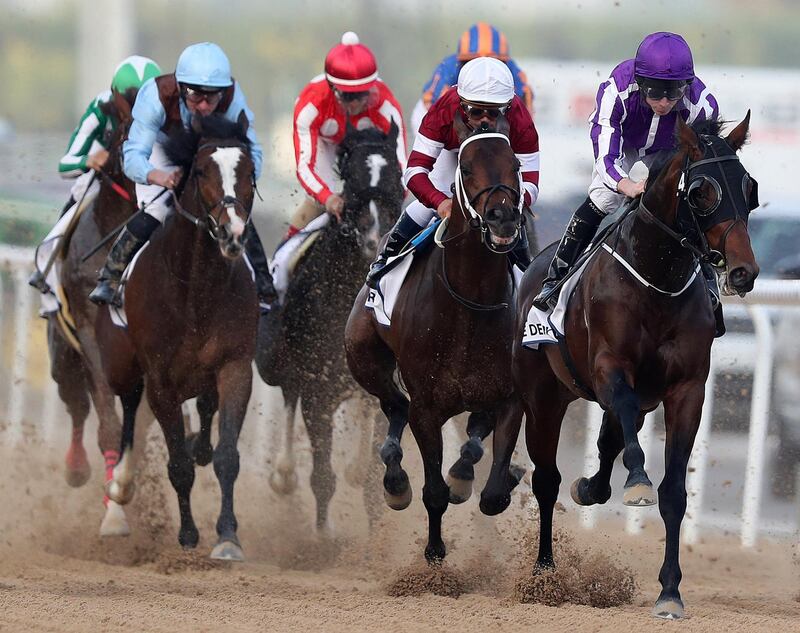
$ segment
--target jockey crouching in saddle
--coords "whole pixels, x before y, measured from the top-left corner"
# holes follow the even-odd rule
[[[680,116],[690,125],[694,122],[719,118],[717,100],[694,73],[692,53],[686,41],[679,35],[667,32],[649,34],[639,45],[635,58],[619,63],[598,90],[595,109],[590,118],[595,163],[587,198],[574,213],[557,248],[541,291],[533,301],[535,308],[545,311],[555,308],[559,296],[560,282],[591,242],[604,217],[617,210],[626,198],[636,198],[644,192],[646,180],[634,181],[628,177],[629,170],[639,160],[649,167],[659,151],[673,149],[676,118]],[[725,333],[716,276],[710,264],[702,262],[701,267],[712,297],[718,337]]]
[[[89,296],[94,303],[119,305],[120,301],[117,292],[125,268],[170,211],[172,192],[182,179],[181,171],[168,163],[162,146],[168,133],[176,126],[190,127],[192,115],[208,116],[216,111],[234,122],[243,111],[250,122],[247,132],[257,180],[261,172],[263,153],[255,135],[253,117],[240,86],[231,76],[229,60],[220,47],[213,43],[206,42],[189,46],[180,55],[174,73],[159,76],[145,83],[140,90],[132,111],[133,119],[128,137],[123,147],[125,174],[136,183],[137,200],[145,210],[134,215],[117,238],[99,275],[99,283]],[[255,272],[258,297],[262,306],[271,304],[276,297],[265,254],[252,219],[245,229],[245,252]]]
[[[71,189],[70,196],[58,218],[62,217],[78,202],[84,199],[84,204],[98,194],[99,184],[93,176],[103,168],[109,156],[107,148],[111,133],[119,122],[104,112],[103,106],[113,100],[114,92],[132,100],[144,82],[161,74],[161,70],[157,63],[149,58],[135,55],[125,59],[117,66],[112,79],[110,89],[102,92],[90,103],[70,138],[66,153],[60,160],[58,170],[61,177],[67,179],[76,179]],[[51,290],[45,281],[44,272],[37,269],[28,280],[29,284],[44,293]],[[53,240],[52,248],[56,248],[60,240]]]
[[[389,258],[397,256],[414,236],[431,222],[436,214],[443,218],[449,216],[452,208],[451,187],[454,182],[460,144],[453,126],[454,119],[459,115],[470,129],[491,131],[495,129],[497,118],[504,114],[510,128],[510,144],[520,163],[525,207],[531,207],[538,197],[539,163],[538,135],[531,116],[522,99],[515,94],[515,86],[512,74],[507,65],[492,57],[480,57],[466,63],[459,74],[456,89],[447,91],[426,113],[420,125],[404,176],[404,183],[417,199],[408,206],[392,229],[381,253],[373,264],[367,277],[367,285],[376,290]],[[517,244],[510,254],[511,260],[525,270],[530,262],[526,233],[522,230]]]
[[[457,84],[459,73],[464,64],[478,57],[492,57],[498,59],[507,65],[513,76],[515,94],[521,98],[529,112],[533,115],[533,93],[524,72],[509,55],[509,44],[504,34],[488,23],[478,22],[465,31],[459,38],[457,52],[444,58],[436,68],[428,81],[423,88],[423,94],[415,106],[411,116],[411,125],[413,130],[418,130],[423,117],[433,104],[452,87]]]
[[[289,262],[292,253],[283,249],[300,246],[288,240],[325,213],[339,220],[344,208],[344,198],[335,192],[337,149],[345,137],[348,123],[356,129],[376,128],[388,135],[393,122],[398,128],[396,153],[401,169],[405,166],[406,158],[405,133],[401,108],[388,86],[379,78],[376,60],[369,48],[359,42],[357,33],[345,32],[340,43],[329,50],[324,63],[324,73],[312,79],[300,93],[294,108],[293,135],[298,179],[308,195],[293,214],[288,231],[282,242],[280,260]],[[271,340],[279,335],[283,306],[274,305],[266,317],[265,328]],[[278,292],[285,292],[289,274],[279,274],[276,269]]]

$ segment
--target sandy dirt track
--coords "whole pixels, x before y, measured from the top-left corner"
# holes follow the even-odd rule
[[[791,542],[763,540],[752,552],[740,549],[734,535],[706,538],[700,545],[682,548],[683,594],[689,618],[679,623],[654,620],[649,613],[658,591],[657,575],[663,552],[663,529],[656,510],[641,536],[625,536],[622,521],[609,521],[591,533],[577,526],[575,506],[567,503],[555,518],[564,535],[555,555],[562,566],[592,567],[594,554],[607,553],[614,568],[627,567],[637,586],[631,604],[605,609],[565,604],[557,608],[513,600],[515,581],[525,576],[530,550],[521,537],[533,528],[525,494],[516,493],[512,508],[497,520],[480,516],[475,500],[448,510],[443,524],[449,564],[458,572],[441,571],[445,583],[465,591],[457,598],[429,594],[390,597],[391,584],[409,579],[408,566],[419,572],[425,531],[420,478],[411,471],[415,497],[410,509],[400,513],[387,511],[374,533],[369,535],[361,495],[340,476],[333,514],[335,539],[319,539],[311,526],[313,507],[305,487],[309,471],[300,463],[301,491],[289,499],[278,498],[266,484],[270,465],[244,461],[236,492],[240,534],[248,561],[239,565],[213,564],[206,558],[212,544],[219,495],[212,470],[199,470],[192,501],[202,540],[196,553],[184,554],[176,543],[175,497],[166,480],[162,449],[152,447],[130,515],[134,532],[130,538],[104,541],[95,535],[102,514],[98,499],[102,476],[91,430],[86,433],[94,472],[91,482],[82,489],[68,489],[60,473],[64,446],[44,446],[31,436],[18,450],[0,448],[0,631],[303,631],[614,631],[738,631],[774,633],[800,631],[800,568]],[[406,452],[411,466],[416,450],[412,442]],[[337,453],[335,466],[340,473],[344,459]]]

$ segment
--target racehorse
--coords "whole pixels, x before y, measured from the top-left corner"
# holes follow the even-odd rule
[[[194,463],[207,464],[213,453],[214,470],[221,487],[221,509],[217,524],[218,541],[212,551],[211,558],[243,561],[233,506],[233,491],[239,468],[238,440],[252,388],[252,370],[258,313],[255,286],[242,255],[245,225],[250,219],[254,190],[254,167],[247,138],[247,119],[243,113],[235,123],[217,115],[194,119],[191,130],[180,129],[171,135],[164,148],[171,162],[185,170],[180,191],[173,199],[175,211],[142,252],[124,288],[128,330],[113,325],[108,310],[100,310],[96,325],[108,381],[123,403],[122,453],[107,488],[110,498],[126,504],[133,494],[131,456],[135,413],[145,386],[150,407],[163,429],[169,455],[168,475],[178,497],[181,522],[178,539],[183,548],[195,548],[199,537],[190,508],[190,493],[194,479]],[[207,406],[201,408],[201,434],[193,441],[186,442],[181,403],[197,395]],[[219,411],[219,444],[210,451],[210,420],[218,405]]]
[[[115,408],[114,394],[110,390],[103,372],[94,327],[97,307],[87,298],[96,281],[96,273],[107,253],[107,247],[84,262],[83,257],[98,241],[131,215],[136,209],[135,187],[122,173],[121,148],[131,122],[131,98],[115,93],[113,99],[102,106],[108,115],[118,122],[109,142],[109,157],[101,172],[95,177],[99,179],[99,194],[84,212],[73,233],[61,247],[64,257],[59,274],[63,292],[61,311],[47,320],[48,344],[51,361],[51,374],[58,386],[59,396],[66,406],[72,421],[72,439],[66,458],[66,480],[72,487],[82,486],[90,478],[90,469],[83,443],[84,424],[90,409],[89,393],[98,416],[98,444],[106,462],[106,478],[110,476],[111,468],[118,458],[121,427]],[[128,535],[129,528],[123,509],[106,498],[106,512],[100,528],[101,536]]]
[[[296,479],[292,440],[295,412],[298,398],[312,448],[313,466],[310,481],[316,504],[316,527],[329,530],[328,505],[335,491],[336,478],[331,463],[333,416],[339,405],[354,396],[360,399],[359,410],[366,415],[372,408],[346,370],[343,345],[344,325],[355,297],[376,254],[382,230],[387,230],[400,214],[404,194],[396,151],[398,127],[393,123],[387,135],[374,128],[358,130],[349,125],[344,139],[337,149],[337,168],[343,183],[344,210],[340,221],[332,221],[319,230],[315,239],[295,268],[286,295],[280,321],[280,333],[266,331],[276,323],[264,317],[260,322],[255,364],[264,381],[282,389],[285,406],[285,444],[270,480],[273,489],[280,494],[288,494],[296,487]],[[367,455],[372,439],[372,424],[360,423]],[[372,521],[376,504],[370,501],[369,486],[364,486],[365,506]]]
[[[508,141],[508,124],[504,117],[498,118],[496,132],[473,133],[458,116],[453,124],[460,143],[452,211],[443,236],[436,238],[441,246],[417,253],[397,297],[389,328],[379,326],[365,307],[368,291],[366,287],[360,291],[347,322],[345,338],[348,365],[358,384],[378,399],[389,422],[389,432],[379,454],[386,466],[383,489],[389,507],[399,510],[409,506],[412,494],[407,475],[401,466],[402,452],[400,441],[406,422],[410,425],[424,461],[423,500],[429,520],[425,558],[430,562],[441,561],[447,552],[441,534],[441,520],[449,502],[462,503],[471,493],[474,465],[483,454],[481,442],[492,430],[496,417],[522,411],[514,394],[510,372],[514,290],[506,253],[513,249],[521,231],[523,204],[519,163]],[[465,411],[472,411],[467,430],[470,440],[463,446],[460,460],[449,470],[449,487],[442,476],[443,445],[441,427],[447,419]],[[394,376],[396,366],[411,402],[400,390]]]
[[[540,542],[536,568],[553,568],[552,517],[561,478],[555,461],[561,424],[567,405],[579,397],[596,400],[605,411],[598,441],[600,467],[592,477],[578,479],[571,487],[571,496],[580,506],[606,502],[611,496],[610,478],[614,461],[621,450],[628,475],[623,496],[625,505],[654,505],[653,487],[644,469],[644,454],[636,437],[646,414],[663,402],[666,428],[665,475],[658,489],[658,505],[666,530],[665,557],[659,576],[662,587],[653,615],[666,618],[682,618],[684,610],[678,587],[682,576],[678,560],[680,527],[686,508],[685,479],[689,457],[700,421],[715,325],[709,294],[697,262],[704,259],[716,267],[723,293],[743,295],[752,289],[759,270],[749,242],[748,212],[757,206],[757,188],[736,154],[746,142],[750,114],[723,139],[720,122],[704,122],[688,127],[679,116],[676,128],[677,149],[654,163],[640,205],[602,239],[602,247],[589,262],[573,292],[564,323],[564,347],[550,344],[533,351],[515,343],[513,353],[513,382],[524,401],[527,447],[535,466],[532,487],[540,508]],[[525,275],[518,295],[515,334],[521,334],[534,296],[538,293],[555,245],[542,251]],[[504,510],[509,500],[496,480],[506,478],[502,458],[497,457],[480,507],[490,515]],[[511,455],[513,442],[498,448],[499,455]],[[505,437],[516,436],[513,428]]]

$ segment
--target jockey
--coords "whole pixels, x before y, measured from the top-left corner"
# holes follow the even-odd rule
[[[454,181],[460,144],[453,127],[453,121],[458,115],[472,129],[493,129],[499,116],[505,115],[510,127],[510,144],[520,162],[525,206],[529,207],[535,203],[539,192],[539,150],[538,135],[531,116],[522,99],[515,94],[513,76],[507,65],[492,57],[480,57],[466,63],[459,74],[456,90],[449,90],[431,107],[422,120],[404,175],[404,182],[417,199],[408,206],[390,232],[383,250],[373,264],[367,277],[367,285],[376,288],[388,259],[399,254],[411,238],[429,224],[437,212],[440,217],[447,217],[452,209],[451,186]],[[521,231],[519,242],[512,252],[513,259],[524,269],[530,261],[525,231]]]
[[[348,121],[356,129],[375,127],[387,134],[393,121],[398,127],[397,158],[402,168],[406,164],[405,134],[401,108],[388,86],[379,79],[375,57],[354,32],[347,32],[342,35],[341,43],[333,47],[326,56],[324,74],[317,76],[301,91],[294,108],[294,143],[298,180],[309,195],[292,216],[286,239],[290,237],[326,211],[339,219],[345,203],[342,196],[334,192],[335,178],[336,150],[344,138]]]
[[[649,167],[658,151],[673,149],[675,123],[679,116],[689,124],[718,117],[718,102],[694,72],[692,53],[686,41],[679,35],[667,32],[657,32],[646,36],[639,46],[635,58],[622,62],[614,68],[609,79],[600,85],[596,100],[597,105],[589,120],[595,160],[592,178],[587,198],[574,213],[558,246],[542,288],[532,304],[545,312],[557,304],[559,282],[590,243],[604,217],[618,208],[626,198],[635,198],[644,192],[646,180],[635,182],[627,175],[634,163],[641,160]],[[703,265],[705,277],[716,288],[713,270]],[[718,326],[722,317],[718,314]]]
[[[423,89],[423,93],[412,112],[411,123],[413,130],[418,130],[423,116],[444,93],[457,83],[459,72],[465,63],[477,57],[492,57],[500,60],[508,66],[513,76],[515,93],[522,99],[527,109],[533,114],[533,94],[525,74],[513,59],[509,58],[509,46],[504,34],[488,23],[480,22],[473,25],[459,37],[456,53],[444,58],[436,68]]]
[[[168,163],[162,146],[168,132],[175,126],[189,127],[193,114],[206,116],[216,111],[234,122],[243,111],[251,122],[246,133],[250,141],[256,179],[260,176],[262,164],[262,149],[256,138],[252,115],[239,84],[231,76],[229,60],[220,47],[213,43],[205,42],[189,46],[180,55],[174,73],[159,76],[143,84],[132,110],[133,120],[128,137],[123,147],[125,174],[136,183],[137,198],[145,212],[135,214],[117,238],[99,275],[99,283],[89,296],[97,304],[119,303],[116,294],[124,269],[158,226],[164,221],[171,204],[171,194],[162,195],[165,190],[174,190],[181,178],[181,173]],[[247,256],[255,272],[259,302],[268,306],[274,299],[274,291],[266,257],[252,220],[245,230],[245,247]]]
[[[161,70],[156,62],[146,57],[134,55],[123,60],[114,71],[110,89],[102,92],[90,103],[69,140],[67,152],[60,160],[58,170],[61,177],[67,179],[76,179],[71,191],[70,197],[60,213],[60,218],[79,200],[87,194],[87,188],[91,185],[90,194],[99,190],[97,183],[92,181],[93,172],[101,170],[108,158],[107,144],[110,133],[117,125],[117,121],[105,113],[102,106],[111,101],[115,91],[133,101],[138,90],[145,81],[161,74]],[[36,270],[27,282],[46,293],[48,288],[44,283],[42,271]]]

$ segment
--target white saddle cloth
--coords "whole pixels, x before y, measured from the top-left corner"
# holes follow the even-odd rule
[[[288,288],[290,276],[297,262],[295,256],[303,244],[331,221],[329,213],[324,213],[313,220],[305,227],[282,244],[275,253],[270,263],[270,271],[272,275],[274,287],[278,293],[280,303],[284,302],[286,292]]]

